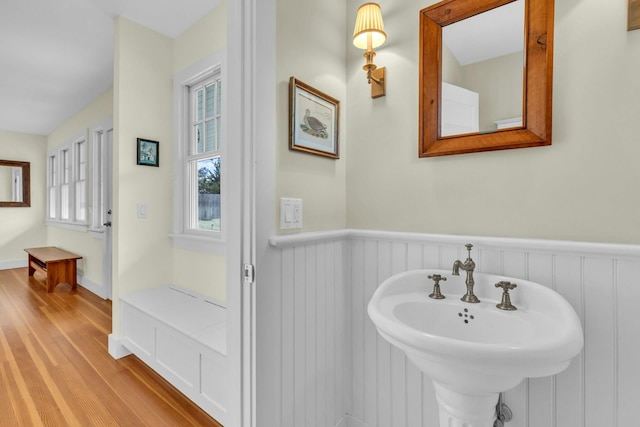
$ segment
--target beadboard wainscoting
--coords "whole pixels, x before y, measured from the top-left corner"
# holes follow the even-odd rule
[[[536,281],[557,291],[571,303],[581,319],[585,336],[585,348],[564,372],[552,377],[529,379],[505,394],[505,400],[514,415],[509,427],[624,427],[639,424],[637,404],[640,398],[640,323],[637,319],[640,302],[640,246],[533,240],[349,230],[273,237],[269,243],[279,252],[282,303],[281,370],[282,426],[438,427],[437,405],[432,384],[402,353],[378,335],[366,312],[367,304],[377,286],[391,275],[412,269],[433,268],[450,269],[454,260],[466,258],[465,242],[475,244],[471,254],[477,265],[476,271]]]
[[[271,244],[278,249],[275,277],[280,277],[278,296],[281,311],[277,317],[280,324],[281,360],[273,362],[280,366],[269,367],[269,373],[280,378],[269,378],[268,382],[274,394],[273,385],[280,384],[280,407],[275,414],[263,417],[258,414],[259,425],[278,426],[334,426],[347,427],[351,396],[350,389],[351,376],[350,371],[350,307],[348,303],[350,291],[345,280],[347,273],[345,269],[349,251],[345,233],[314,233],[309,236],[301,235],[271,239]],[[279,350],[270,348],[270,354]]]

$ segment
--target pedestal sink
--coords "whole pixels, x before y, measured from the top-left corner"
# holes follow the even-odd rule
[[[538,283],[503,276],[475,273],[475,293],[480,299],[480,303],[467,303],[460,300],[465,291],[465,279],[443,270],[417,270],[398,274],[384,281],[377,289],[368,305],[368,314],[382,337],[403,351],[416,366],[433,380],[439,407],[440,427],[492,427],[495,419],[495,407],[500,393],[516,386],[525,378],[548,376],[562,372],[583,347],[583,336],[580,321],[570,304],[558,293]],[[496,289],[495,284],[504,281],[514,282],[518,286],[510,292],[511,302],[518,309],[513,311],[500,310],[495,306],[501,302],[502,289]],[[448,280],[440,283],[444,299],[430,299],[434,284],[427,276],[444,276]]]

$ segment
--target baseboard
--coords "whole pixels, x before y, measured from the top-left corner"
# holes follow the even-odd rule
[[[0,262],[0,270],[5,270],[10,269],[27,267],[28,260],[24,260],[4,261]]]
[[[81,275],[78,275],[77,280],[78,284],[93,293],[104,299],[108,299],[109,297],[104,286],[85,277]]]
[[[133,353],[127,349],[122,343],[122,339],[114,334],[109,334],[108,339],[108,352],[114,359],[118,359],[127,356]]]

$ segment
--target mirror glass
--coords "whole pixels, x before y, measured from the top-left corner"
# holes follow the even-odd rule
[[[419,157],[430,157],[508,149],[545,146],[551,144],[552,108],[554,0],[444,0],[420,11],[419,99]],[[496,29],[500,30],[488,44],[494,53],[475,43]],[[471,101],[450,102],[452,97],[458,99],[470,93]],[[485,20],[492,23],[477,24],[485,30],[475,30],[476,22]],[[499,15],[495,23],[493,14]]]
[[[0,166],[0,201],[17,202],[22,202],[22,170],[20,167],[4,166]]]
[[[524,0],[518,0],[443,27],[442,36],[441,137],[479,132],[486,133],[502,129],[522,127],[523,103],[523,73],[525,44],[524,39]]]
[[[30,206],[30,166],[29,162],[24,162],[5,160],[0,160],[0,207],[26,207]]]

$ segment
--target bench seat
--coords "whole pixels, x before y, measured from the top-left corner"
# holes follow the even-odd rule
[[[226,420],[226,349],[227,336],[226,317],[226,308],[210,299],[178,287],[168,286],[129,294],[121,297],[122,307],[122,329],[123,345],[223,425]]]

